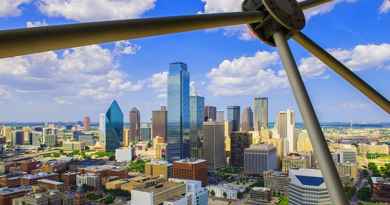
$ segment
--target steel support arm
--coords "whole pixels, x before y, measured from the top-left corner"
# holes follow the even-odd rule
[[[383,96],[372,87],[363,80],[344,65],[325,50],[318,45],[308,37],[301,32],[294,33],[292,38],[306,49],[311,53],[318,58],[325,64],[346,80],[357,89],[360,91],[375,103],[388,113],[390,113],[390,102]]]
[[[305,10],[313,8],[321,5],[322,4],[328,3],[332,1],[333,0],[304,0],[306,1],[299,2],[299,5],[302,10]]]
[[[285,35],[279,31],[274,34],[274,39],[279,51],[279,53],[287,75],[304,122],[305,127],[308,131],[315,155],[319,163],[328,191],[333,202],[333,204],[342,205],[348,205],[348,202],[345,196],[343,188],[337,170],[333,161],[325,138],[323,134],[318,120],[308,94],[301,77],[287,41]]]
[[[19,29],[14,30],[0,31],[0,58],[16,56],[66,48],[77,47],[108,42],[138,38],[159,35],[220,27],[261,22],[263,18],[263,13],[256,11],[252,12],[239,12],[215,14],[207,14],[197,15],[139,19],[98,22],[42,27]]]

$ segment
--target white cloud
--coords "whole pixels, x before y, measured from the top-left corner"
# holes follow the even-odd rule
[[[349,50],[345,49],[328,49],[329,52],[336,58],[343,63],[352,70],[357,71],[369,69],[390,69],[390,44],[382,43],[384,44],[376,44],[356,45],[353,49]],[[320,62],[317,58],[313,57],[308,57],[300,60],[299,68],[302,73],[305,77],[316,77],[320,76],[326,72],[327,66]]]
[[[7,89],[0,87],[0,101],[6,99],[8,99],[11,95],[9,91]]]
[[[53,17],[63,17],[67,19],[79,21],[113,20],[114,19],[126,19],[138,17],[145,12],[154,8],[156,0],[39,0],[38,6],[41,11],[48,16]]]
[[[263,51],[261,52],[257,52],[254,56],[248,57],[242,57],[231,60],[224,60],[217,68],[213,68],[208,74],[209,82],[208,89],[213,95],[222,96],[249,95],[257,95],[262,94],[272,89],[281,88],[288,86],[286,76],[278,74],[278,68],[280,68],[279,57],[276,52],[269,52]]]
[[[168,72],[159,72],[161,73],[157,73],[153,74],[151,78],[149,78],[148,82],[148,86],[153,89],[154,89],[157,94],[158,97],[161,98],[165,98],[166,96],[167,90]]]
[[[193,96],[198,96],[198,91],[196,87],[196,82],[195,81],[191,81],[190,84],[190,95]]]
[[[382,13],[383,14],[388,12],[389,10],[390,12],[390,0],[384,0],[379,10],[381,14]]]
[[[33,27],[37,27],[45,26],[49,25],[45,22],[47,21],[27,21],[26,23],[26,27],[30,28]]]
[[[138,45],[130,42],[131,41],[117,41],[116,43],[115,41],[115,46],[114,53],[118,55],[122,55],[120,54],[127,55],[133,55],[137,53],[141,48],[142,47]]]
[[[245,56],[231,60],[225,60],[219,64],[217,68],[213,68],[208,74],[209,81],[208,90],[214,95],[224,96],[247,95],[259,95],[271,90],[288,87],[288,83],[285,72],[280,63],[279,55],[275,52],[258,51],[254,56],[247,57]],[[355,71],[370,69],[390,69],[390,44],[369,44],[367,45],[356,45],[352,50],[342,49],[329,49],[329,52],[348,67]],[[325,74],[327,67],[315,57],[307,57],[299,60],[299,69],[304,79],[319,78],[325,79],[329,77]]]
[[[66,50],[61,53],[49,52],[19,57],[0,59],[0,85],[22,93],[36,93],[45,94],[53,98],[57,103],[64,104],[72,100],[83,99],[108,100],[128,92],[133,92],[142,89],[143,85],[143,81],[131,82],[125,72],[120,71],[119,66],[115,63],[111,52],[107,49],[96,45],[92,46],[70,49]]]
[[[7,16],[17,16],[21,15],[22,11],[20,8],[21,5],[24,4],[28,3],[32,0],[1,0],[0,3],[0,17]]]
[[[199,13],[208,13],[229,12],[236,12],[241,11],[241,5],[244,0],[201,0],[204,4],[204,9]],[[305,11],[305,15],[307,19],[309,19],[314,16],[323,14],[332,11],[336,4],[345,2],[350,3],[357,1],[358,0],[336,0],[331,2]],[[228,36],[236,36],[242,40],[249,40],[254,38],[254,37],[245,26],[235,26],[233,27],[229,27],[225,28],[224,34]],[[304,1],[300,0],[298,1]]]

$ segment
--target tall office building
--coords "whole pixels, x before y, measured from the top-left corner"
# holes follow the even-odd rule
[[[308,204],[317,205],[328,205],[332,204],[325,182],[320,170],[316,169],[300,169],[296,170],[292,168],[289,172],[290,182],[288,188],[289,204],[296,205]]]
[[[250,134],[246,132],[232,132],[231,134],[230,141],[231,147],[230,151],[231,153],[230,164],[235,167],[243,167],[244,163],[244,150],[249,147],[252,141],[252,138]]]
[[[276,124],[275,126],[279,135],[280,138],[283,139],[284,143],[284,153],[285,157],[288,153],[292,152],[295,152],[296,148],[295,126],[295,116],[293,111],[289,109],[286,111],[282,111],[278,113]]]
[[[213,121],[215,121],[217,118],[217,108],[214,106],[205,106],[204,111],[204,121],[209,121],[211,119]]]
[[[104,145],[106,151],[116,151],[114,150],[120,147],[123,136],[123,114],[117,102],[114,100],[105,114],[100,114],[99,120],[100,138],[101,143]]]
[[[85,131],[88,131],[90,128],[90,120],[89,116],[85,116],[83,119],[83,127]]]
[[[204,97],[198,96],[190,96],[190,139],[191,157],[194,158],[200,158],[201,154],[202,145],[201,140],[201,132],[203,124],[204,118]]]
[[[151,127],[152,127],[151,123],[141,123],[140,134],[140,140],[143,141],[150,141],[152,140],[151,135],[152,130]]]
[[[129,115],[129,128],[130,134],[129,132],[130,142],[138,141],[141,140],[140,137],[140,126],[141,122],[140,115],[140,111],[135,107],[134,107],[130,110]]]
[[[225,165],[226,158],[225,154],[224,137],[224,123],[219,122],[215,122],[209,121],[210,122],[205,122],[203,126],[203,155],[202,157],[208,161],[208,166],[209,170],[215,170],[219,168],[223,168]]]
[[[156,111],[152,111],[152,138],[154,138],[158,136],[164,138],[165,142],[166,141],[167,133],[167,110],[165,106],[161,106],[161,109]]]
[[[24,143],[24,132],[21,130],[16,130],[12,132],[12,145],[23,145]]]
[[[263,128],[267,129],[268,127],[268,98],[264,97],[256,97],[254,100],[253,107],[254,111],[254,125],[255,131],[260,131],[262,127]]]
[[[249,107],[247,107],[243,109],[242,118],[242,124],[241,131],[245,132],[252,131],[253,131],[253,113],[251,108]]]
[[[262,175],[264,171],[271,170],[276,170],[277,168],[277,156],[276,149],[273,145],[267,144],[260,144],[256,145],[252,145],[248,148],[245,149],[244,154],[244,173],[248,175]]]
[[[225,120],[224,111],[217,111],[217,115],[216,120],[218,122],[224,122]]]
[[[231,126],[231,130],[234,132],[240,131],[240,106],[228,106],[227,109],[227,119],[229,123]]]
[[[190,116],[190,108],[189,103],[190,99],[189,95],[190,91],[190,75],[187,68],[186,64],[178,62],[179,63],[171,63],[170,65],[168,77],[168,99],[167,97],[168,104],[168,113],[167,136],[167,159],[170,161],[176,160],[188,157],[189,153],[189,140]]]

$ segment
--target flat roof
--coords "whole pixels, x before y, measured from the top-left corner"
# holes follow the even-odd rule
[[[58,185],[62,185],[65,183],[57,181],[48,179],[41,179],[37,181],[39,182],[51,184]]]

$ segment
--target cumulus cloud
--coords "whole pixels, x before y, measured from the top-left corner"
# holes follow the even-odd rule
[[[21,5],[31,2],[31,0],[1,0],[0,3],[0,17],[9,16],[18,16],[22,14]]]
[[[115,46],[114,53],[118,55],[133,55],[137,53],[141,48],[139,45],[132,43],[129,41],[117,41],[116,43],[115,41]]]
[[[7,89],[0,87],[0,101],[6,99],[8,99],[11,95],[9,91]]]
[[[329,52],[340,61],[346,65],[346,66],[354,71],[357,71],[369,69],[390,69],[390,44],[385,43],[381,44],[374,44],[358,45],[351,49],[328,49]],[[300,60],[300,64],[299,68],[302,74],[306,77],[316,77],[320,76],[324,74],[327,68],[327,66],[320,62],[317,58],[313,57],[308,57]]]
[[[161,73],[156,73],[152,75],[152,77],[148,79],[148,87],[154,89],[157,94],[157,97],[161,98],[165,98],[166,97],[167,89],[168,76],[168,72],[159,72]]]
[[[389,10],[390,12],[390,0],[384,0],[381,6],[380,7],[379,11],[383,14],[388,12]]]
[[[154,8],[156,0],[81,0],[38,0],[38,6],[41,12],[51,17],[63,17],[67,19],[78,21],[91,21],[102,20],[125,19],[138,17],[145,12]]]
[[[253,56],[245,56],[231,60],[225,60],[216,67],[212,69],[207,75],[210,81],[208,85],[208,90],[214,95],[224,96],[247,95],[259,95],[271,90],[276,89],[284,88],[288,86],[288,81],[285,72],[280,63],[279,55],[275,52],[259,51]],[[357,71],[369,69],[390,69],[390,44],[369,44],[367,45],[358,45],[349,50],[345,49],[328,49],[330,53],[352,70]],[[311,56],[299,60],[298,67],[304,79],[320,78],[324,78],[327,67],[316,58]]]
[[[30,28],[33,27],[37,27],[45,26],[49,25],[45,22],[47,21],[27,21],[26,23],[26,27]]]
[[[278,73],[278,69],[280,68],[279,57],[276,52],[259,51],[254,56],[246,57],[246,56],[230,60],[225,60],[219,64],[217,68],[213,68],[208,74],[209,82],[208,89],[213,95],[224,96],[247,95],[256,95],[264,93],[272,89],[285,87],[288,85],[286,77]]]
[[[67,102],[76,99],[84,99],[107,100],[127,92],[133,92],[142,89],[143,85],[142,81],[133,82],[129,80],[127,75],[118,68],[120,67],[116,64],[110,51],[97,45],[84,47],[69,49],[60,53],[52,52],[48,52],[25,56],[2,59],[0,61],[0,85],[23,93],[29,93],[34,92],[45,93],[49,96],[53,97],[55,101],[61,104],[69,104]]]

